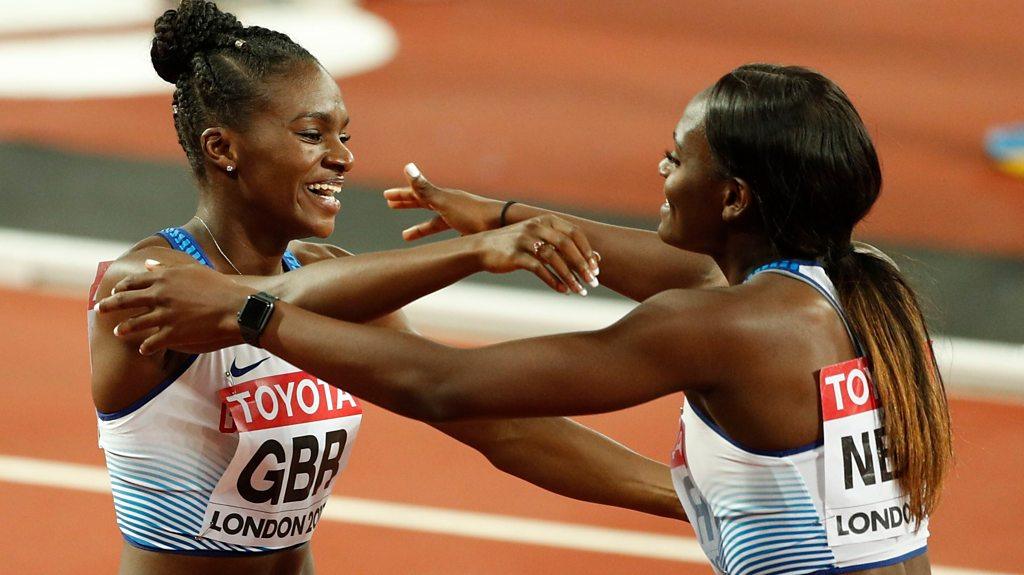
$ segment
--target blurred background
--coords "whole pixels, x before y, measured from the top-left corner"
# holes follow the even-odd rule
[[[537,204],[624,225],[655,229],[662,192],[656,166],[688,99],[739,64],[757,61],[804,65],[821,71],[847,90],[875,138],[886,180],[882,196],[855,236],[892,253],[924,298],[951,396],[959,457],[946,500],[933,522],[932,559],[946,573],[1015,572],[1024,561],[1018,512],[1024,504],[1017,478],[1024,465],[1024,180],[1000,170],[984,150],[989,131],[1024,120],[1023,3],[1012,0],[930,1],[810,0],[686,2],[677,0],[590,1],[236,0],[218,3],[244,22],[281,30],[313,52],[339,81],[350,116],[356,164],[343,194],[337,231],[329,241],[359,253],[403,246],[399,231],[427,214],[387,211],[379,191],[403,183],[402,166],[412,160],[437,184]],[[147,58],[153,18],[177,2],[153,0],[47,0],[38,4],[0,0],[0,297],[3,427],[0,443],[0,506],[9,535],[0,546],[0,573],[113,572],[120,543],[102,470],[88,388],[84,303],[96,264],[162,227],[184,224],[194,212],[195,190],[170,119],[170,86],[157,78]],[[558,499],[492,471],[483,459],[420,425],[371,408],[354,458],[314,544],[322,573],[709,572],[687,525]],[[410,313],[426,334],[460,346],[607,324],[630,307],[603,287],[584,300],[547,295],[530,275],[493,277],[477,277],[415,304]],[[649,456],[664,460],[672,446],[680,398],[668,398],[622,413],[583,419]]]

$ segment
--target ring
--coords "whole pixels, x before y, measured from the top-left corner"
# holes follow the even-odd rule
[[[542,247],[549,244],[547,242],[542,240],[538,240],[532,245],[532,250],[535,256],[539,256],[539,252]]]

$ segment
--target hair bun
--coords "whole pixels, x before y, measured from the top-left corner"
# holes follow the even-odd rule
[[[155,70],[162,79],[173,84],[184,74],[190,72],[192,58],[198,53],[216,47],[221,44],[225,34],[243,29],[241,23],[230,13],[221,12],[214,3],[203,0],[182,0],[177,10],[169,10],[155,20],[154,27],[155,35],[151,49],[151,59]]]

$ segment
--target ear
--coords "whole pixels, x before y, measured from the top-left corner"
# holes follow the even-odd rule
[[[738,221],[754,211],[755,198],[752,191],[747,183],[741,178],[732,177],[726,181],[723,191],[723,206],[722,217],[723,221],[730,222]]]
[[[221,127],[211,127],[204,130],[200,139],[201,148],[206,160],[226,172],[233,172],[237,167],[237,150],[233,143],[233,133],[228,129]]]

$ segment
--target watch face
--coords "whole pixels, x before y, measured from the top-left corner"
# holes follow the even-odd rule
[[[249,297],[238,318],[238,323],[243,326],[256,327],[270,306],[270,304],[254,297]]]

